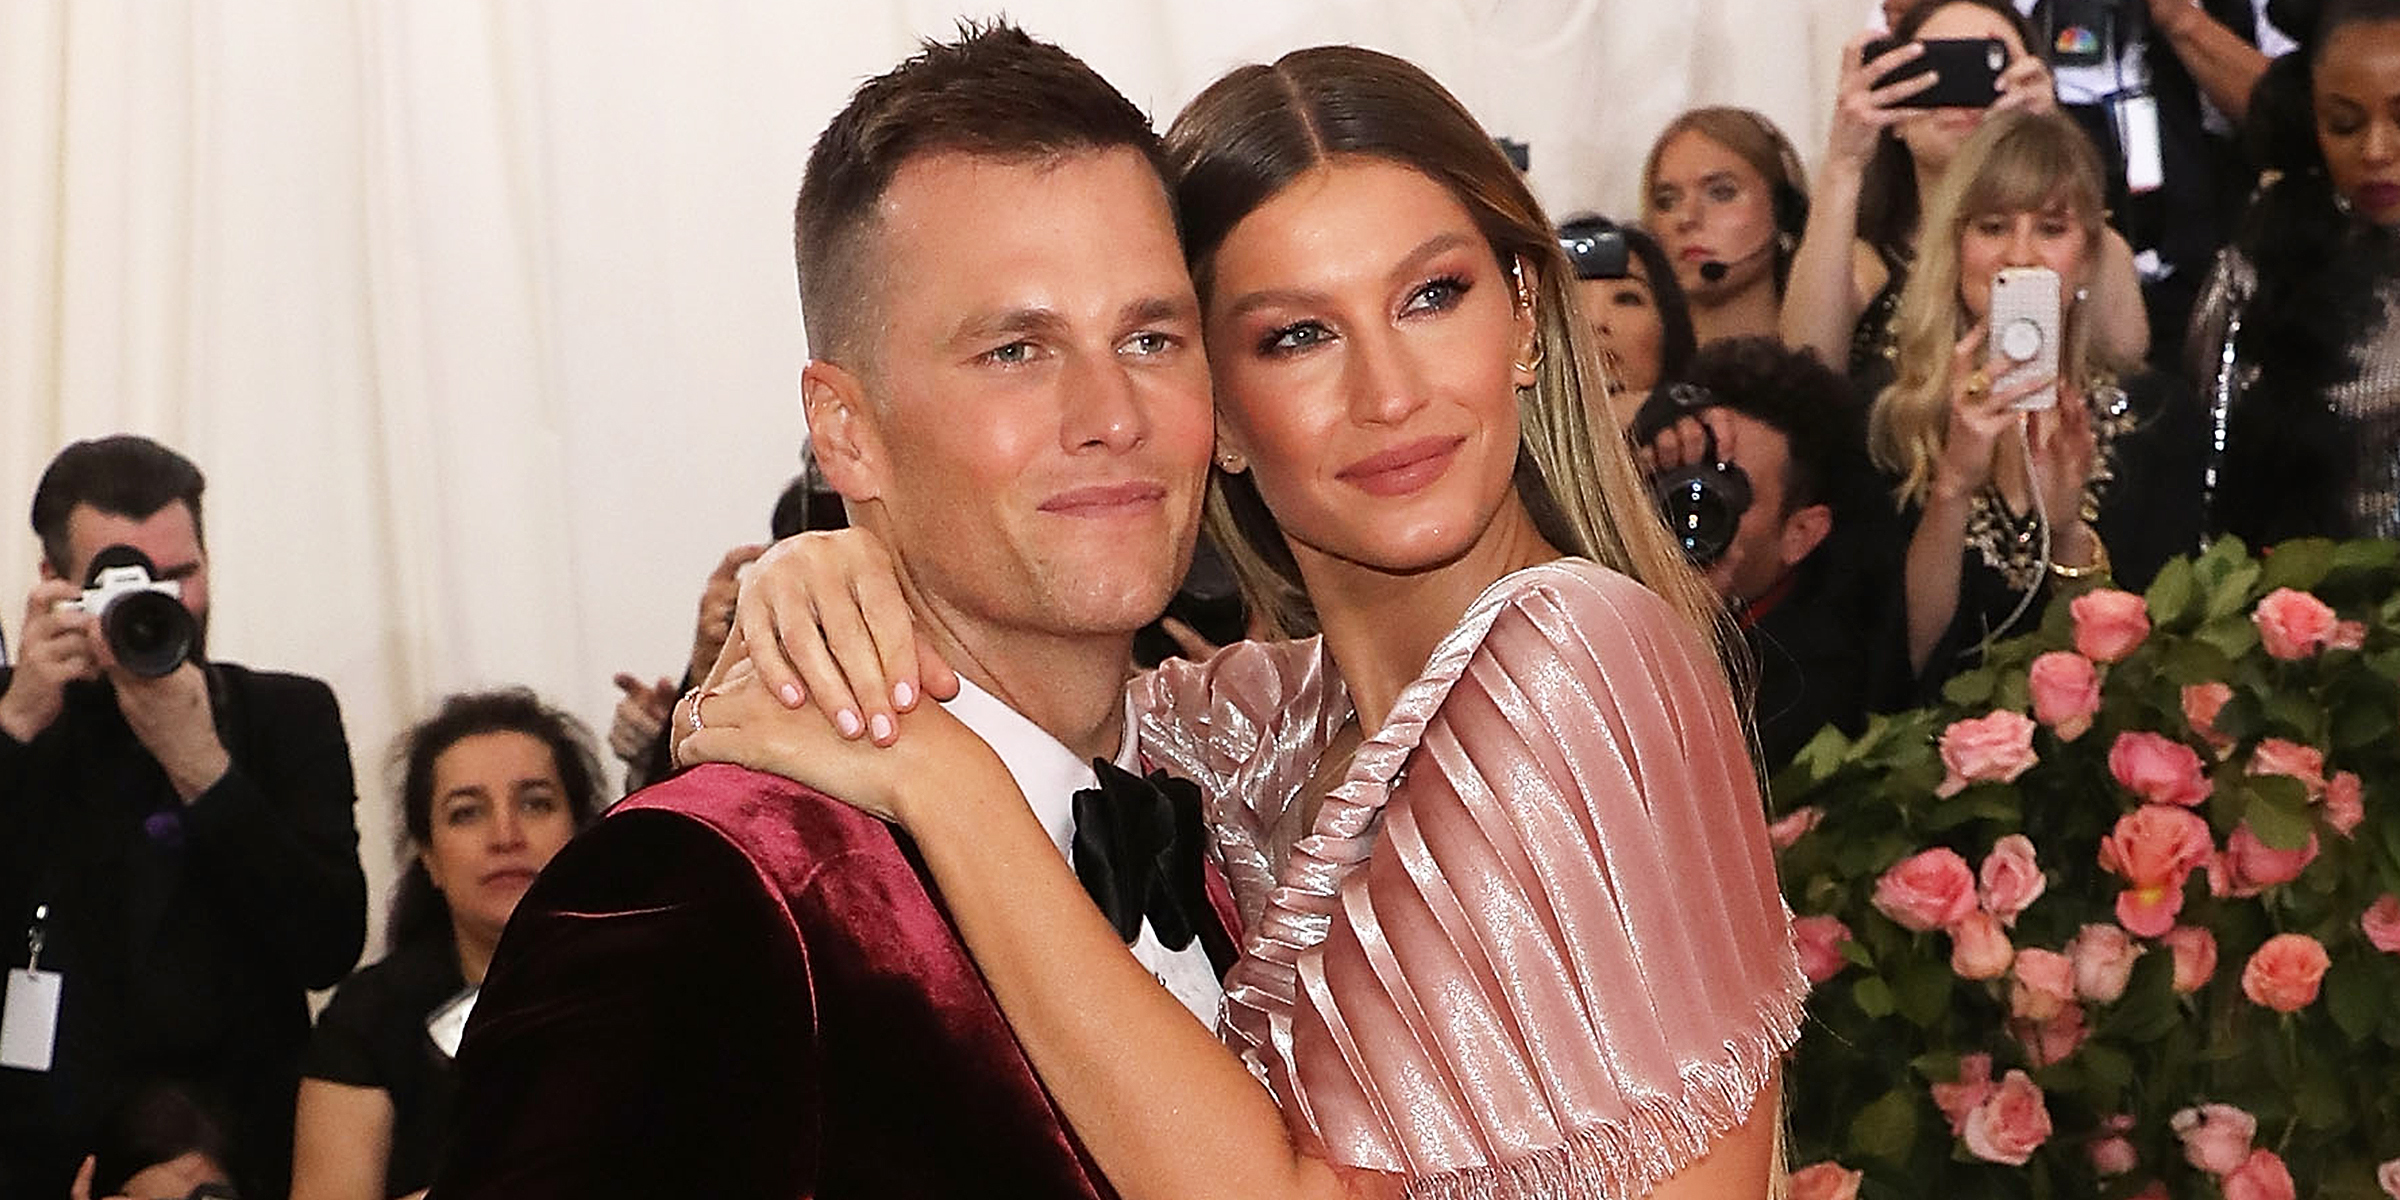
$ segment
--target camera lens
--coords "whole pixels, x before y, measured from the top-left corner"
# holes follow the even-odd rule
[[[158,678],[173,672],[188,658],[197,636],[196,622],[178,599],[153,591],[127,593],[109,604],[98,622],[112,654],[129,672],[144,678]]]
[[[1690,561],[1704,567],[1713,564],[1723,555],[1735,537],[1742,516],[1752,499],[1746,473],[1731,463],[1712,462],[1695,465],[1660,479],[1656,489],[1663,517]]]

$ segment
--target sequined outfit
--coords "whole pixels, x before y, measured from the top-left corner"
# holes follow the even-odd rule
[[[1226,1038],[1269,1085],[1300,1140],[1337,1165],[1395,1175],[1411,1198],[1637,1197],[1694,1161],[1744,1118],[1795,1035],[1806,990],[1776,882],[1756,781],[1732,701],[1710,648],[1657,597],[1626,577],[1571,558],[1510,574],[1481,596],[1358,749],[1311,822],[1302,789],[1355,710],[1319,640],[1234,646],[1204,664],[1172,663],[1134,685],[1143,747],[1208,794],[1211,830],[1245,923],[1245,953],[1227,980]]]
[[[2345,440],[2354,455],[2349,487],[2339,504],[2349,528],[2311,531],[2334,537],[2400,537],[2400,316],[2400,280],[2386,280],[2378,291],[2385,314],[2353,346],[2360,369],[2353,380],[2330,387],[2325,400],[2351,434]],[[2232,411],[2259,376],[2260,366],[2243,348],[2240,325],[2257,284],[2256,266],[2239,249],[2229,248],[2220,255],[2194,311],[2190,343],[2192,376],[2202,382],[2219,460]],[[2219,464],[2212,461],[2207,485],[2213,501]]]

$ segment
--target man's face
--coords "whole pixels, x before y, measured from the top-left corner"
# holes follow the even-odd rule
[[[207,558],[201,544],[197,523],[188,504],[174,500],[149,516],[138,520],[79,503],[68,512],[67,536],[70,559],[65,579],[80,585],[86,582],[92,560],[105,548],[122,543],[140,551],[154,564],[156,579],[177,581],[181,586],[181,601],[205,631],[209,609]]]
[[[870,252],[882,255],[880,317],[863,371],[866,420],[880,449],[866,509],[931,605],[988,628],[1062,636],[1127,635],[1161,613],[1188,563],[1212,440],[1209,377],[1200,342],[1198,309],[1161,182],[1140,154],[1121,148],[1029,162],[943,152],[918,158],[900,169],[881,203]]]
[[[1756,601],[1810,554],[1822,540],[1830,524],[1823,506],[1811,505],[1786,513],[1786,489],[1790,468],[1789,439],[1778,429],[1730,408],[1718,408],[1711,414],[1731,425],[1735,450],[1728,460],[1743,469],[1751,485],[1752,499],[1723,555],[1705,572],[1720,595],[1732,603]]]

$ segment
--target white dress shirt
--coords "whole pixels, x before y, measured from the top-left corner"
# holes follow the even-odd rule
[[[1074,792],[1098,785],[1094,768],[1047,732],[961,676],[959,695],[943,706],[990,746],[1005,766],[1060,853],[1071,858]],[[1135,958],[1212,1032],[1217,1027],[1223,988],[1198,938],[1176,951],[1163,946],[1146,917],[1139,935],[1130,948]],[[1145,774],[1134,738],[1135,722],[1128,700],[1123,737],[1114,764],[1137,775]]]

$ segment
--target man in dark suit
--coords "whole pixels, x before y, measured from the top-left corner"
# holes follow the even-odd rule
[[[299,1057],[309,1030],[305,991],[339,982],[363,946],[365,887],[357,856],[352,768],[335,698],[323,682],[207,660],[208,566],[201,530],[202,473],[180,454],[145,438],[122,436],[72,444],[50,463],[35,491],[32,522],[42,545],[41,580],[30,594],[15,668],[0,668],[0,959],[12,967],[0,1069],[0,1196],[61,1196],[112,1111],[141,1087],[164,1081],[187,1087],[232,1115],[233,1163],[247,1197],[283,1195]],[[133,661],[121,661],[99,617],[79,603],[95,566],[146,560],[145,575],[174,586],[190,635],[180,646],[131,629]]]
[[[1212,432],[1198,311],[1169,207],[1161,149],[1144,116],[1073,56],[1002,26],[968,30],[863,86],[816,143],[795,212],[801,294],[813,358],[803,377],[812,444],[854,523],[874,531],[898,561],[916,617],[964,678],[950,710],[990,743],[1066,854],[1084,790],[1100,776],[1142,773],[1121,687],[1133,634],[1163,609],[1189,558]],[[518,908],[493,963],[461,1052],[461,1111],[437,1198],[557,1196],[1102,1197],[1111,1191],[1045,1093],[905,840],[843,804],[771,776],[711,765],[639,794],[558,855]],[[1195,937],[1139,918],[1129,948],[1199,1020],[1214,1025],[1231,944],[1223,895]]]

